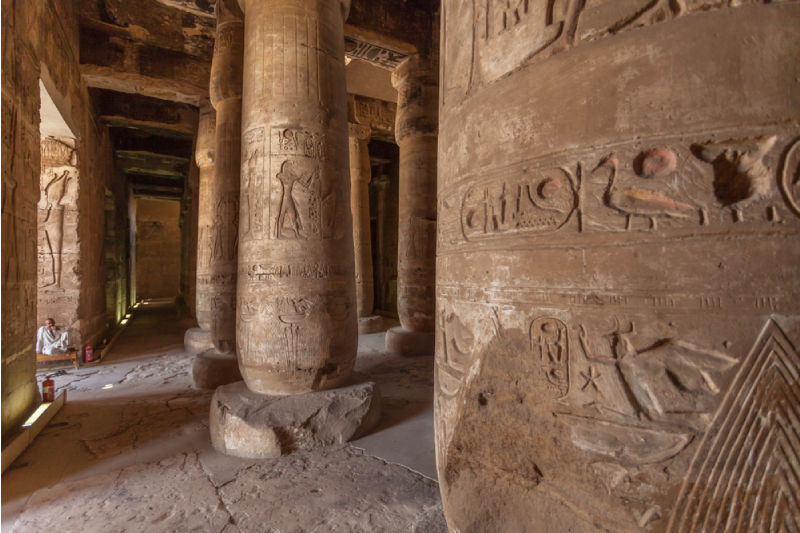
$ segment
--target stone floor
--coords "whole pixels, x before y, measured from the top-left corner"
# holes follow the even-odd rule
[[[2,532],[39,532],[47,530],[70,532],[299,532],[446,532],[436,479],[433,433],[433,359],[429,357],[406,359],[383,354],[384,333],[361,336],[356,369],[380,383],[383,397],[383,418],[376,431],[353,443],[265,460],[248,460],[229,457],[212,450],[208,430],[208,410],[212,391],[194,390],[191,383],[192,356],[182,350],[183,332],[193,324],[179,321],[172,307],[139,308],[104,362],[55,377],[56,389],[69,391],[66,404],[39,436],[2,477]]]

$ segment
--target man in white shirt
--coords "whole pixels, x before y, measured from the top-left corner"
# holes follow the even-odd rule
[[[48,355],[59,355],[65,353],[69,348],[69,333],[66,331],[62,332],[55,324],[54,319],[48,318],[45,322],[45,326],[40,327],[37,332],[36,353]]]

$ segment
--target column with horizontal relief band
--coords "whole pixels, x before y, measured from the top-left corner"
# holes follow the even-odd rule
[[[393,72],[392,82],[399,92],[395,126],[396,139],[400,149],[399,210],[397,301],[401,326],[387,331],[386,346],[387,352],[405,355],[434,355],[435,302],[434,295],[436,251],[436,219],[437,215],[436,188],[438,117],[438,63],[434,58],[412,55]]]

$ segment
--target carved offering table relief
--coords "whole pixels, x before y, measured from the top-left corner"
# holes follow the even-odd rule
[[[442,8],[443,97],[439,138],[435,424],[438,468],[445,513],[451,531],[634,532],[682,533],[797,530],[800,439],[800,298],[797,281],[800,270],[800,154],[800,108],[793,93],[800,67],[780,51],[800,47],[799,5],[756,4],[752,5],[613,2],[569,2],[546,9],[531,4],[444,1]],[[755,40],[742,42],[742,31]]]
[[[355,359],[357,340],[353,235],[349,202],[347,101],[344,76],[343,15],[347,6],[335,0],[296,3],[268,0],[247,0],[242,144],[240,234],[238,281],[237,344],[241,371],[249,389],[259,394],[297,394],[339,387],[347,382]]]
[[[435,268],[437,212],[436,197],[436,174],[438,119],[438,64],[435,59],[413,55],[392,73],[392,82],[399,92],[395,131],[400,150],[398,266],[397,290],[398,313],[402,328],[392,328],[387,334],[386,343],[387,351],[394,353],[415,354],[431,354],[433,349]]]
[[[40,323],[51,317],[64,326],[69,326],[78,320],[78,304],[81,281],[79,271],[80,255],[79,243],[77,239],[79,176],[77,152],[70,144],[74,140],[62,140],[44,136],[41,140],[41,191],[38,207],[38,301],[37,314]]]

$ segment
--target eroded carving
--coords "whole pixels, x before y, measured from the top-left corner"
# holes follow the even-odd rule
[[[264,198],[269,198],[270,192],[264,188],[268,185],[268,180],[265,180],[264,166],[265,150],[265,128],[259,128],[242,135],[242,199],[240,216],[242,223],[242,238],[258,238],[263,234],[265,213]],[[269,213],[267,212],[266,217],[269,221]]]
[[[713,165],[714,171],[714,192],[719,203],[734,210],[737,220],[743,220],[742,212],[747,206],[772,195],[772,173],[762,160],[776,144],[777,136],[746,141],[738,141],[734,140],[717,143],[710,143],[694,146],[697,156],[702,160]]]
[[[535,357],[539,359],[541,369],[548,381],[559,397],[565,396],[569,391],[570,380],[569,369],[569,338],[567,326],[559,320],[554,318],[540,318],[533,321],[530,327],[531,348]],[[595,375],[594,368],[590,367],[589,374],[581,374],[587,381],[581,389],[585,389],[591,385],[598,388],[594,382],[599,376]]]
[[[791,531],[796,525],[800,487],[797,482],[800,465],[796,450],[800,441],[800,356],[775,322],[769,319],[749,353],[743,360],[708,431],[695,455],[679,496],[667,530],[671,532],[690,533],[713,530],[727,533],[737,531]]]
[[[800,217],[800,140],[796,140],[790,146],[784,158],[783,166],[780,181],[780,186],[784,199],[791,210],[794,214]]]

